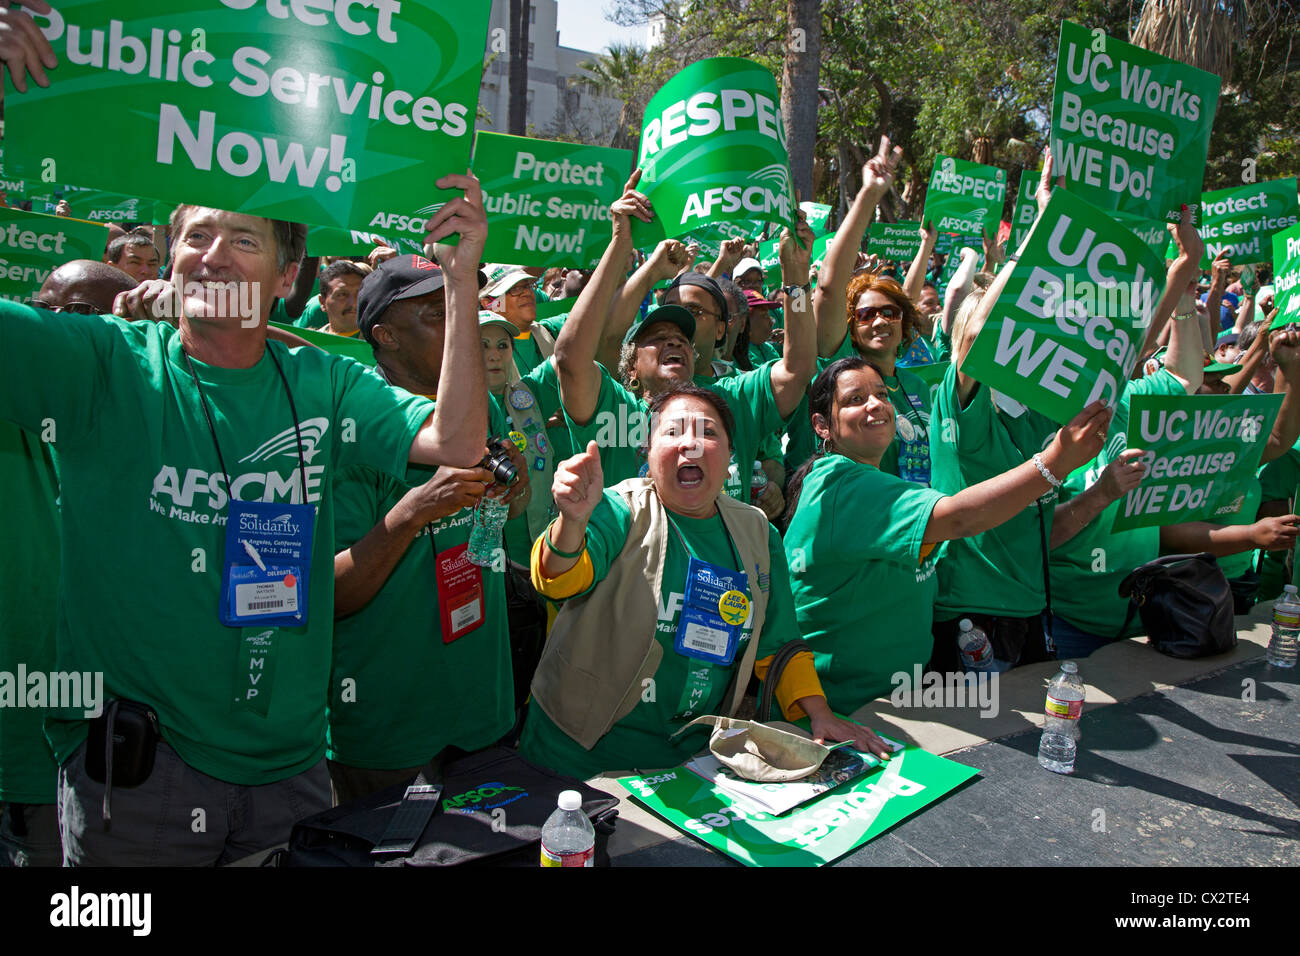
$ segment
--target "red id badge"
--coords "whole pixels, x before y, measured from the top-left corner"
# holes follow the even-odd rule
[[[436,554],[436,576],[443,643],[449,644],[482,625],[484,616],[482,569],[467,560],[468,542]]]

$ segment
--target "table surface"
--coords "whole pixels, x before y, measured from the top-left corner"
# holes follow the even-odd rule
[[[1259,652],[1259,614],[1242,629],[1252,637],[1234,663],[1178,686],[1166,686],[1105,706],[1085,709],[1074,775],[1065,777],[1040,768],[1036,758],[1040,731],[1035,727],[945,753],[946,758],[980,769],[980,774],[959,789],[839,861],[838,866],[1085,865],[1155,866],[1300,865],[1300,682],[1295,671],[1270,667]],[[656,823],[662,842],[651,839],[614,856],[616,866],[740,866],[676,830],[668,839]],[[1085,676],[1100,669],[1081,661]],[[636,813],[626,823],[639,830]]]

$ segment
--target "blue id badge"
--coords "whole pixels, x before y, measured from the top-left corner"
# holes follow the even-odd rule
[[[229,504],[219,616],[223,625],[240,627],[254,625],[285,627],[303,626],[307,623],[308,591],[315,506],[241,501],[232,499]]]
[[[725,666],[730,665],[734,659],[742,626],[748,617],[747,574],[718,566],[690,557],[688,565],[686,591],[674,643],[676,652],[685,656]]]

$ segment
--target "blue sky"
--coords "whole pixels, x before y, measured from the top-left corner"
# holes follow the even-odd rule
[[[602,52],[611,41],[624,42],[635,42],[645,46],[647,29],[645,25],[629,28],[619,27],[606,18],[604,11],[614,9],[614,0],[558,0],[558,25],[561,45],[594,52]]]

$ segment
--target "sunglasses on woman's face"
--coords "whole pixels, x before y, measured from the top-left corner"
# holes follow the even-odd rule
[[[902,310],[896,306],[891,305],[887,306],[866,306],[857,308],[855,314],[856,322],[860,324],[870,324],[876,317],[880,317],[891,323],[902,321]]]

